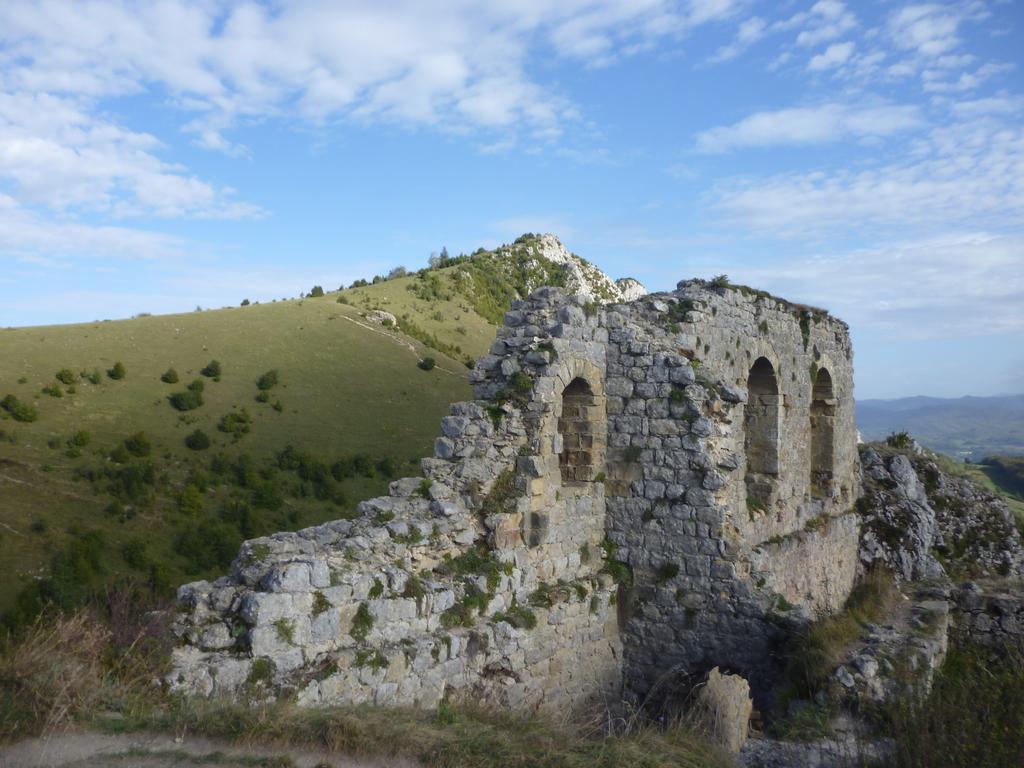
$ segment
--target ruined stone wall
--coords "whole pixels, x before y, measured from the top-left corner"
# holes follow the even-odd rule
[[[654,295],[624,307],[609,307],[605,321],[609,329],[608,375],[609,459],[612,490],[608,499],[609,533],[618,557],[633,569],[633,583],[625,609],[626,682],[642,698],[675,673],[697,674],[715,665],[746,675],[759,695],[768,688],[773,674],[772,651],[785,636],[787,623],[839,607],[849,592],[856,574],[858,526],[852,510],[856,477],[856,452],[852,407],[852,369],[845,325],[819,312],[804,320],[804,309],[764,296],[694,282],[681,284],[675,293]],[[812,486],[811,425],[812,363],[829,370],[833,384],[830,447],[834,462],[825,493]],[[760,357],[770,361],[779,391],[757,403],[761,416],[745,421],[749,373]],[[767,443],[774,453],[756,464],[758,474],[772,472],[770,493],[763,503],[748,504],[747,454],[751,439]],[[765,409],[777,412],[766,425]]]
[[[604,460],[604,334],[576,306],[566,307],[560,294],[540,290],[522,309],[512,311],[492,350],[471,373],[479,401],[456,404],[442,423],[433,458],[423,460],[424,477],[396,481],[387,496],[360,503],[357,518],[246,542],[228,578],[187,585],[179,591],[184,610],[176,628],[184,644],[176,650],[170,685],[193,694],[262,695],[292,692],[302,703],[436,706],[443,698],[494,702],[505,706],[562,708],[594,698],[617,700],[621,683],[621,652],[612,579],[600,571],[605,522],[603,485],[590,476]],[[560,463],[564,445],[558,430],[564,389],[578,379],[587,385],[587,403],[578,403],[570,416],[576,425],[575,461],[585,458],[589,470],[563,484]]]
[[[838,606],[850,589],[856,565],[857,521],[851,514],[856,476],[850,349],[845,326],[831,317],[765,297],[691,281],[675,291],[605,308],[544,288],[512,306],[489,354],[470,372],[476,401],[454,405],[421,477],[392,483],[390,495],[360,504],[359,518],[245,543],[229,578],[185,586],[172,686],[202,694],[293,690],[302,702],[435,705],[443,698],[465,697],[513,706],[561,708],[597,697],[617,701],[623,691],[638,699],[658,695],[660,681],[717,667],[749,676],[756,696],[769,688],[774,670],[773,651],[791,624]],[[759,417],[747,420],[749,374],[760,357],[770,366],[777,392],[754,386]],[[765,452],[749,475],[746,453],[753,441]]]

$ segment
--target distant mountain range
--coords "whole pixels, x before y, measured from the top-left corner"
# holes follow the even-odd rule
[[[865,440],[881,440],[892,432],[907,431],[922,444],[936,451],[952,456],[976,461],[991,455],[1024,455],[1024,394],[988,397],[967,397],[948,399],[919,396],[890,400],[863,400],[856,403],[857,426]]]

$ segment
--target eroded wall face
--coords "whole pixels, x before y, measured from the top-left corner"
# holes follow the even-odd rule
[[[748,675],[757,694],[769,689],[775,671],[771,659],[790,621],[838,607],[850,591],[856,569],[857,523],[852,511],[856,473],[849,342],[844,325],[824,316],[803,321],[789,305],[728,290],[716,293],[701,285],[683,284],[675,294],[657,295],[608,312],[609,495],[609,533],[619,557],[633,568],[634,581],[623,600],[627,685],[640,697],[656,694],[668,671],[696,674],[716,665]],[[827,405],[833,437],[828,478],[811,482],[825,449],[818,442],[812,452],[812,364],[830,367],[837,394]]]

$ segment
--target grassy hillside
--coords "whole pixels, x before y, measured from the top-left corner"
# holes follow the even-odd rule
[[[360,282],[338,292],[311,291],[316,297],[175,315],[0,331],[0,559],[7,567],[0,581],[0,609],[9,623],[27,620],[46,600],[69,607],[123,577],[165,594],[178,583],[224,572],[242,539],[352,515],[359,500],[385,492],[390,478],[419,473],[418,458],[430,455],[439,422],[451,402],[468,398],[467,365],[488,349],[508,303],[541,285],[566,285],[567,268],[530,254],[531,235],[508,246],[450,259],[408,276]],[[398,325],[371,321],[374,309],[395,315]]]
[[[38,416],[34,421],[16,421],[12,408],[0,411],[0,560],[7,566],[0,587],[0,610],[10,608],[17,594],[56,568],[70,568],[69,580],[97,586],[127,574],[163,590],[182,581],[219,572],[242,537],[270,530],[300,527],[351,513],[358,500],[384,491],[390,475],[418,473],[417,458],[430,454],[439,420],[451,402],[469,397],[465,360],[485,352],[495,330],[461,295],[420,299],[407,288],[420,280],[408,277],[315,298],[177,315],[78,325],[0,330],[0,400],[10,395]],[[350,460],[322,490],[314,468],[308,479],[278,466],[275,456],[290,444],[329,468],[341,459]],[[408,318],[411,330],[459,359],[443,354],[396,330],[375,324],[361,316],[374,306]],[[174,409],[168,398],[201,380],[203,405],[187,412]],[[189,553],[188,534],[218,541],[216,553]],[[198,429],[211,440],[206,450],[189,450],[184,439]],[[259,402],[258,379],[276,369],[278,381]],[[255,499],[259,482],[275,484],[269,501]],[[200,371],[215,359],[220,365],[220,376],[204,376]],[[427,372],[416,365],[425,356],[434,357],[437,366]],[[128,443],[140,456],[128,451],[124,441],[140,431],[145,439]],[[108,375],[118,362],[125,368],[123,380]],[[160,379],[171,368],[179,381],[170,385]]]

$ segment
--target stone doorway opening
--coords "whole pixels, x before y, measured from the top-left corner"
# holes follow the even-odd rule
[[[765,511],[769,509],[776,487],[779,471],[779,418],[780,398],[776,373],[770,361],[763,356],[754,362],[749,372],[747,384],[748,396],[744,416],[746,467],[745,481],[748,507]]]
[[[817,371],[813,384],[810,417],[811,444],[810,451],[810,485],[812,497],[827,498],[832,490],[834,471],[834,426],[836,406],[832,377],[827,369],[822,368]]]
[[[563,484],[569,485],[593,482],[597,476],[603,459],[602,454],[603,437],[600,428],[604,418],[603,411],[591,386],[585,379],[577,377],[571,381],[562,394],[561,414],[558,420],[558,431],[561,438],[561,451],[559,455],[559,462]]]

